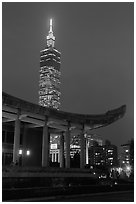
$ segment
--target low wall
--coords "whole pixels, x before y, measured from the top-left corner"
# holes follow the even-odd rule
[[[133,190],[133,184],[125,185],[127,184],[119,185],[110,185],[110,182],[104,184],[100,184],[97,178],[96,174],[91,174],[90,169],[82,169],[84,170],[78,169],[44,168],[35,167],[31,168],[7,167],[9,168],[3,168],[2,181],[2,195],[3,201],[6,200],[26,198],[58,195],[63,195],[83,193],[93,193],[109,191],[122,190]]]
[[[96,183],[96,177],[95,175],[91,173],[89,169],[82,169],[84,170],[79,169],[75,169],[55,168],[43,168],[37,167],[33,168],[27,167],[22,168],[18,167],[14,166],[16,167],[11,167],[3,168],[2,179],[3,184],[3,188],[11,188],[34,187],[38,186],[43,187],[65,186],[74,185],[83,185],[87,184],[88,185]]]
[[[71,168],[58,168],[52,167],[54,168],[48,167],[50,168],[38,167],[21,167],[16,166],[12,167],[4,167],[2,171],[2,176],[3,178],[14,177],[92,177],[90,178],[94,177],[93,173],[92,175],[90,169]]]
[[[83,186],[77,185],[79,186],[74,186],[56,187],[51,187],[53,188],[48,187],[28,188],[9,189],[4,189],[2,192],[2,200],[5,201],[17,199],[29,198],[46,197],[60,195],[66,195],[85,194],[96,193],[105,192],[122,191],[126,191],[130,190],[133,191],[134,189],[133,185],[124,185],[108,186],[89,185],[85,185]]]

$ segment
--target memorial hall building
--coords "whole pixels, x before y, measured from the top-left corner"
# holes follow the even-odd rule
[[[47,46],[40,53],[40,63],[39,98],[39,104],[34,104],[3,92],[2,95],[2,160],[3,166],[7,166],[13,163],[22,166],[28,166],[49,167],[52,161],[54,162],[58,162],[60,168],[70,168],[70,138],[74,135],[78,136],[80,144],[80,168],[84,168],[87,160],[86,145],[87,136],[91,130],[107,126],[116,121],[124,116],[127,107],[124,105],[116,109],[108,111],[102,114],[78,114],[60,111],[60,99],[61,93],[60,89],[61,63],[61,54],[55,47],[55,38],[53,34],[53,29],[52,20],[50,20],[50,28],[49,33],[46,39],[47,41]],[[51,139],[57,135],[59,139],[59,147],[52,144]]]

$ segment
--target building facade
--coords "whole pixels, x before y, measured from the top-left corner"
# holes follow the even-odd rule
[[[7,94],[3,92],[2,95],[2,126],[3,130],[2,141],[3,165],[10,165],[11,161],[14,163],[18,162],[22,166],[36,166],[49,167],[50,157],[50,137],[52,134],[59,135],[60,150],[59,155],[60,167],[64,167],[64,154],[65,156],[65,168],[70,168],[70,140],[71,136],[75,131],[79,132],[78,136],[80,139],[80,168],[85,168],[85,136],[90,130],[109,125],[124,116],[126,108],[122,106],[112,112],[111,110],[107,117],[107,113],[99,115],[89,115],[70,113],[53,109],[50,109],[46,107],[42,107],[36,104],[31,103]],[[65,144],[65,152],[64,149],[64,142]],[[107,120],[104,119],[107,118]],[[53,142],[56,143],[56,141]]]
[[[122,167],[126,165],[129,165],[130,163],[130,144],[128,143],[126,144],[121,145],[121,153],[120,164]]]
[[[99,146],[102,146],[103,145],[103,141],[99,135],[95,134],[88,134],[87,137],[88,147],[94,146],[94,143],[98,143]]]
[[[105,145],[106,159],[106,166],[111,167],[109,166],[117,167],[118,165],[118,155],[117,146],[112,144],[108,144],[110,145]]]
[[[94,145],[89,147],[88,152],[88,158],[90,166],[99,167],[116,167],[118,164],[118,159],[117,146],[116,146],[112,144],[106,144],[101,146],[97,143],[94,143]]]
[[[60,61],[60,57],[61,53],[55,48],[55,37],[53,34],[52,23],[52,19],[50,19],[50,28],[49,33],[46,39],[47,41],[47,45],[45,49],[40,52],[40,72],[39,91],[39,105],[47,107],[52,108],[59,110],[60,104],[60,94],[61,96],[60,89],[60,77],[61,73],[60,70],[60,66],[61,62]]]

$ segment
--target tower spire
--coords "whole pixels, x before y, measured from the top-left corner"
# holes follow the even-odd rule
[[[46,107],[53,108],[59,110],[60,104],[60,94],[61,96],[60,87],[60,74],[61,76],[60,67],[61,63],[60,59],[61,57],[61,53],[54,47],[55,41],[55,37],[53,34],[54,25],[52,19],[49,19],[48,22],[48,28],[49,28],[47,37],[46,38],[47,45],[40,53],[40,74],[39,89],[40,87],[39,94],[39,104]]]
[[[52,19],[50,19],[50,28],[49,33],[46,39],[47,39],[47,46],[50,47],[54,47],[55,41],[55,36],[53,35],[53,31],[52,27],[53,29]]]
[[[52,19],[50,19],[50,31],[48,32],[53,32],[52,25]]]

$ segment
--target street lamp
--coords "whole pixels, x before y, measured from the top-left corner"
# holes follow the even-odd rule
[[[31,155],[30,154],[30,150],[27,150],[26,153],[27,156]]]

